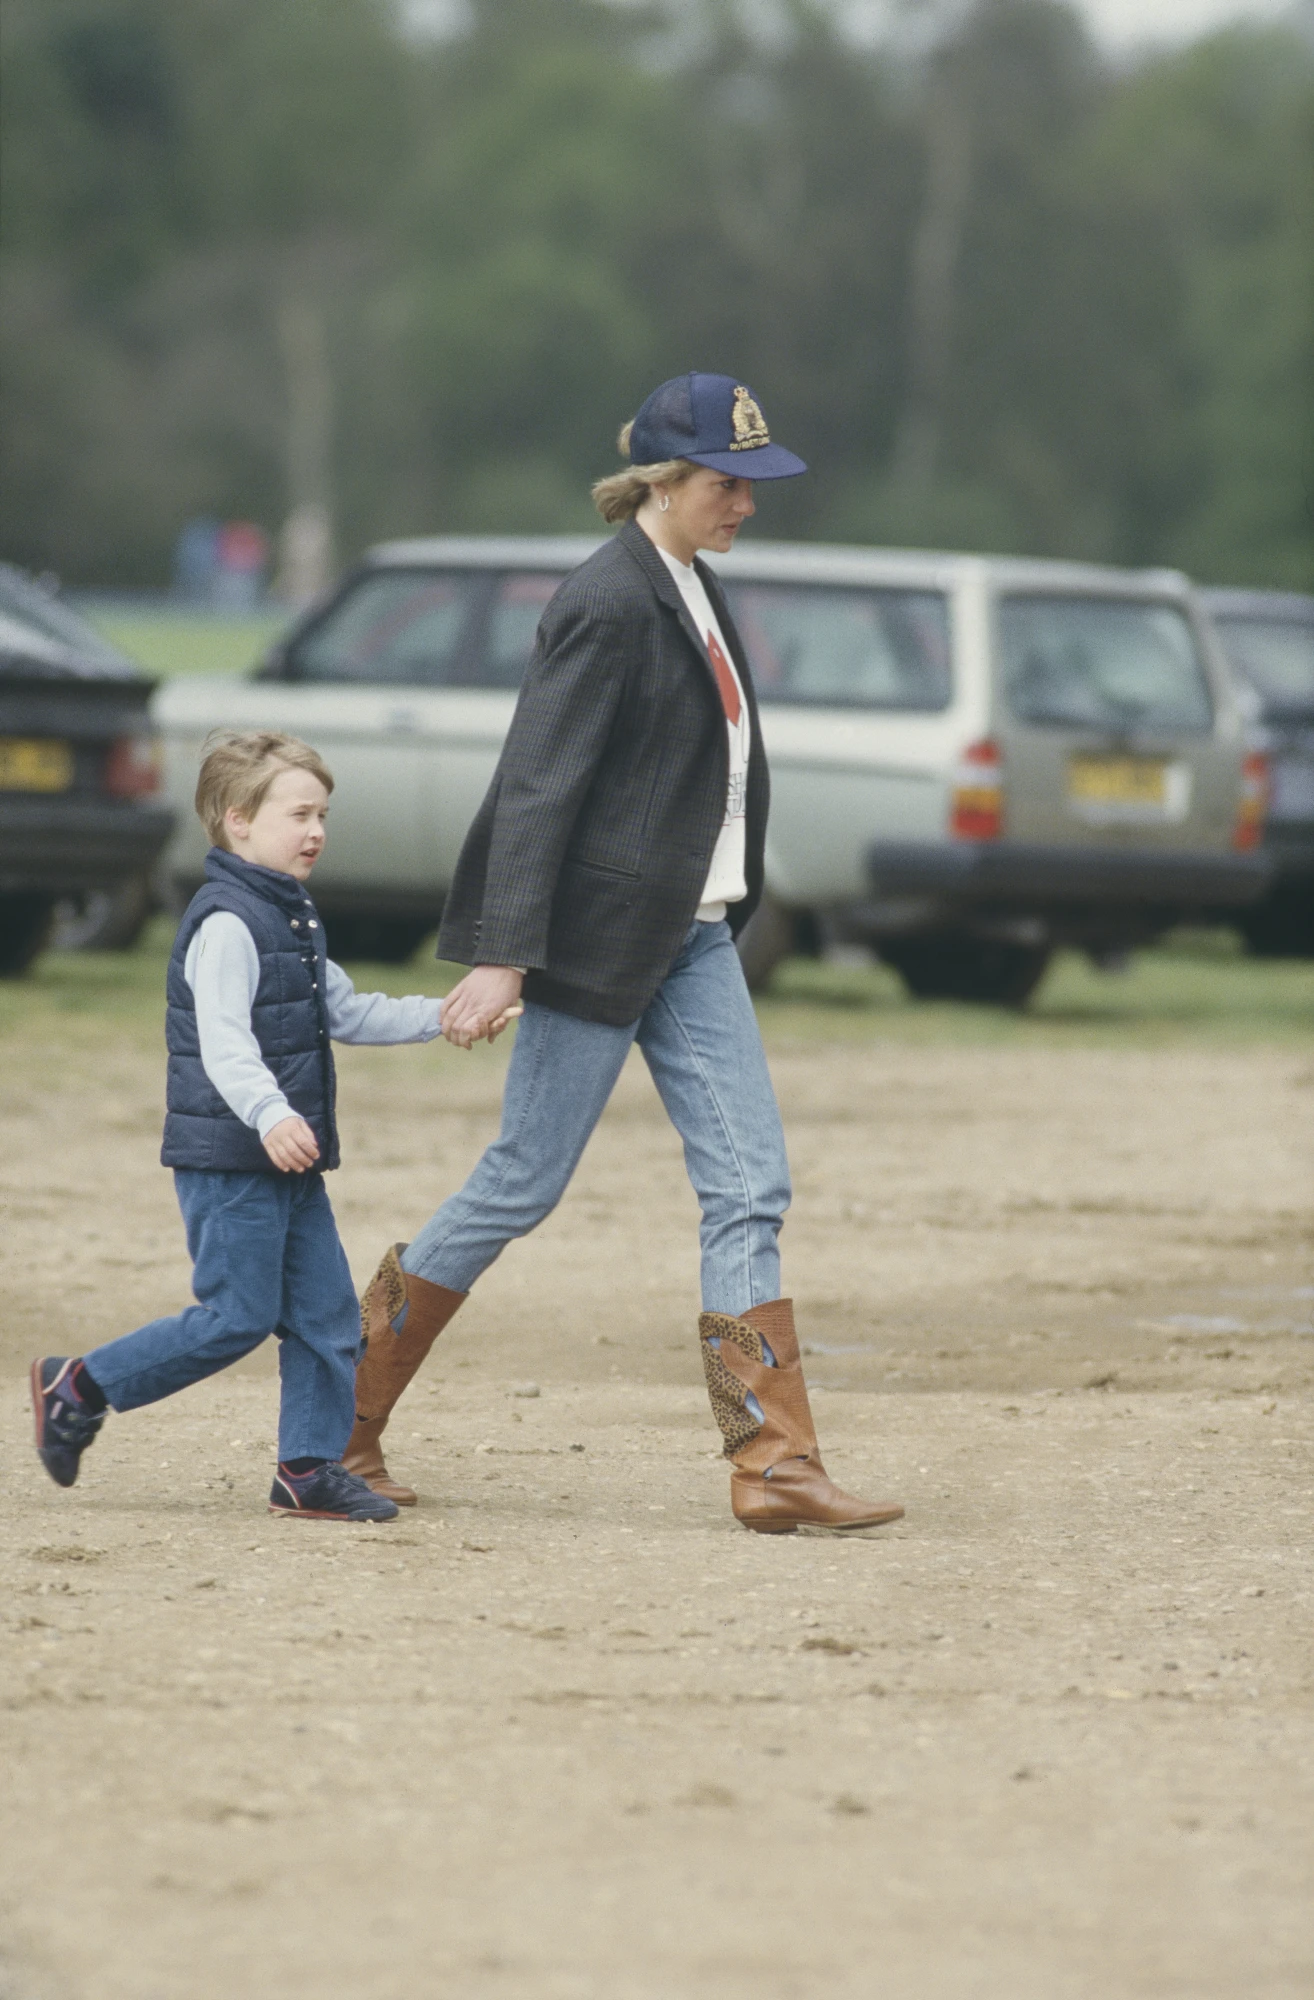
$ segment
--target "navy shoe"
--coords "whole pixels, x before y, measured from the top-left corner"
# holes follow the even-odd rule
[[[49,1357],[33,1362],[30,1377],[38,1456],[54,1482],[65,1489],[77,1482],[81,1454],[94,1440],[105,1420],[105,1411],[92,1412],[75,1391],[71,1379],[76,1360],[64,1357]]]
[[[373,1522],[393,1519],[400,1511],[394,1502],[371,1490],[364,1480],[348,1472],[340,1462],[329,1462],[314,1470],[300,1474],[293,1474],[280,1464],[269,1495],[271,1513],[294,1514],[307,1518]]]

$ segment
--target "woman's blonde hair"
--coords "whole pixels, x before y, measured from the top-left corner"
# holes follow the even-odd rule
[[[335,781],[315,749],[295,737],[280,732],[216,730],[205,739],[194,805],[212,845],[228,847],[224,815],[232,808],[250,820],[259,809],[280,772],[290,769],[308,770],[331,794]]]
[[[617,524],[633,518],[656,485],[675,486],[687,480],[698,468],[688,459],[672,459],[643,466],[629,465],[621,472],[597,480],[591,489],[594,503],[604,520],[611,524]],[[622,427],[618,439],[618,447],[623,458],[628,456],[633,420]]]

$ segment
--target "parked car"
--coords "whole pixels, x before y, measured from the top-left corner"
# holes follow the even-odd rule
[[[1268,876],[1258,852],[1263,776],[1247,756],[1241,715],[1217,644],[1181,576],[957,556],[759,543],[716,560],[754,669],[773,784],[765,903],[741,943],[755,984],[794,946],[823,934],[873,943],[916,992],[1020,1002],[1035,984],[1058,940],[1111,952],[1148,940],[1184,916],[1258,896]],[[477,539],[402,541],[378,547],[331,598],[293,628],[248,681],[181,679],[162,688],[154,709],[165,738],[169,789],[180,810],[190,798],[202,739],[216,723],[284,728],[314,740],[336,772],[332,839],[315,881],[333,950],[404,956],[435,923],[464,833],[488,785],[543,608],[566,572],[597,546],[593,540]],[[204,838],[182,810],[169,864],[181,891],[200,880]]]
[[[9,565],[0,565],[0,975],[23,972],[47,941],[61,904],[67,924],[104,935],[111,921],[142,921],[152,870],[173,828],[173,814],[162,798],[162,757],[148,704],[154,684],[41,585]]]
[[[1273,884],[1263,899],[1237,914],[1239,927],[1254,951],[1264,955],[1314,956],[1314,596],[1269,590],[1208,589],[1200,593],[1234,671],[1257,697],[1270,773],[1270,797],[1264,845],[1273,865]]]

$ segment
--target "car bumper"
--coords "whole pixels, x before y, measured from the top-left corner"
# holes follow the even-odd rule
[[[0,799],[0,892],[33,891],[61,895],[88,889],[108,889],[153,867],[172,830],[175,818],[168,807],[42,799]]]
[[[958,911],[983,907],[1044,916],[1050,910],[1088,909],[1093,913],[1168,911],[1181,914],[1248,905],[1261,897],[1270,883],[1273,863],[1268,853],[1184,855],[1144,851],[1076,850],[1023,845],[966,842],[955,844],[878,843],[869,850],[868,862],[874,895],[879,899],[925,898]]]
[[[1309,821],[1270,823],[1266,831],[1263,852],[1270,864],[1275,880],[1314,875],[1314,820]]]

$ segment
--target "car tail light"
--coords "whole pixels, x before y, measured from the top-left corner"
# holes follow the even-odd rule
[[[104,770],[103,788],[110,797],[126,800],[147,797],[159,791],[162,780],[162,752],[158,737],[143,735],[120,736],[111,743]]]
[[[987,840],[999,838],[1003,830],[1003,792],[1002,759],[998,745],[988,738],[969,744],[962,752],[954,774],[950,808],[949,826],[952,837],[968,840]]]
[[[1232,844],[1238,851],[1252,851],[1261,844],[1269,796],[1269,771],[1267,758],[1259,752],[1250,752],[1243,758],[1241,786]]]

